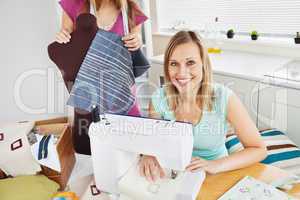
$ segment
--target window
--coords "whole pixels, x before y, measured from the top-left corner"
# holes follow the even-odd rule
[[[219,24],[219,28],[224,31],[233,28],[237,32],[241,34],[247,34],[254,30],[258,31],[261,35],[266,35],[290,37],[294,37],[297,31],[300,31],[300,1],[296,0],[213,0],[190,0],[186,1],[182,0],[157,0],[158,16],[158,25],[160,30],[173,28],[176,24],[184,22],[189,27],[194,29],[205,30],[214,23],[216,17],[218,18]]]

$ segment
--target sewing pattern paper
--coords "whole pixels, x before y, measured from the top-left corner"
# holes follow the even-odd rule
[[[220,198],[217,200],[271,200],[290,200],[294,199],[283,192],[270,185],[255,179],[253,177],[247,176],[241,180],[227,192]]]

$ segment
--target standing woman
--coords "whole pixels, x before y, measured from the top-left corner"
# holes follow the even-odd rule
[[[126,4],[128,9],[129,27],[130,33],[122,38],[124,44],[128,49],[130,51],[136,51],[141,47],[142,43],[140,35],[142,23],[148,19],[133,0],[62,0],[59,2],[63,10],[61,29],[56,36],[56,41],[59,43],[68,43],[71,38],[70,32],[71,34],[75,28],[75,23],[77,16],[83,13],[89,13],[92,5],[97,20],[98,27],[107,31],[113,32],[121,36],[124,36],[124,30],[123,19],[121,11],[123,5]],[[73,131],[73,136],[75,151],[78,153],[90,155],[90,145],[88,135],[88,128],[91,122],[91,116],[88,112],[75,108]],[[140,111],[135,97],[135,102],[129,111],[127,115],[140,116]],[[132,94],[136,97],[136,86],[134,85],[131,89]]]

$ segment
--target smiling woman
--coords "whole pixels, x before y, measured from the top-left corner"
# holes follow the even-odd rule
[[[262,160],[266,155],[266,148],[260,137],[258,131],[238,97],[228,88],[212,82],[212,72],[211,65],[206,48],[204,47],[200,37],[195,32],[189,31],[181,31],[172,37],[165,52],[164,69],[166,84],[154,92],[149,108],[149,117],[189,122],[193,124],[194,145],[192,161],[185,169],[194,172],[202,169],[212,174],[235,169],[241,168]],[[156,180],[157,176],[164,177],[164,172],[157,161],[155,157],[143,155],[140,161],[140,169],[141,175],[145,176],[150,180]],[[225,145],[225,141],[228,130],[228,122],[234,127],[237,135],[244,147],[243,151],[234,154],[228,155]]]
[[[189,116],[197,118],[201,118],[202,112],[199,108],[206,107],[210,110],[212,109],[213,91],[211,87],[212,74],[211,69],[211,64],[205,49],[197,36],[194,32],[179,32],[175,38],[169,42],[169,47],[166,51],[164,61],[164,68],[166,84],[166,92],[170,98],[167,100],[169,101],[171,110],[175,111],[177,117],[180,119],[184,118],[186,113]],[[177,105],[181,102],[189,103],[181,106]],[[182,94],[184,95],[177,95]],[[180,108],[182,109],[175,109]]]

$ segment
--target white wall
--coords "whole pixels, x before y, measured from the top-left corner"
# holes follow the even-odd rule
[[[261,42],[262,37],[258,39],[260,40],[254,42],[252,41],[244,41],[240,42],[235,39],[233,40],[227,40],[223,41],[219,44],[222,50],[231,50],[247,52],[254,53],[258,53],[270,55],[282,56],[296,58],[300,59],[299,49],[300,51],[300,45],[295,45],[292,39],[286,44],[280,40],[275,42],[280,44],[272,45],[268,38],[266,42]],[[161,33],[159,31],[159,20],[157,14],[157,0],[150,0],[150,17],[152,25],[153,54],[158,55],[163,54],[168,43],[171,37],[169,34]],[[209,40],[205,40],[207,48],[214,45]]]
[[[55,66],[48,58],[47,49],[47,45],[52,42],[58,29],[58,5],[56,0],[36,0],[22,1],[0,0],[0,11],[1,15],[0,20],[0,66],[1,71],[0,76],[1,80],[0,85],[1,96],[0,105],[0,122],[15,120],[26,120],[50,118],[57,116],[64,116],[67,112],[65,104],[67,92],[64,86],[60,75]]]

